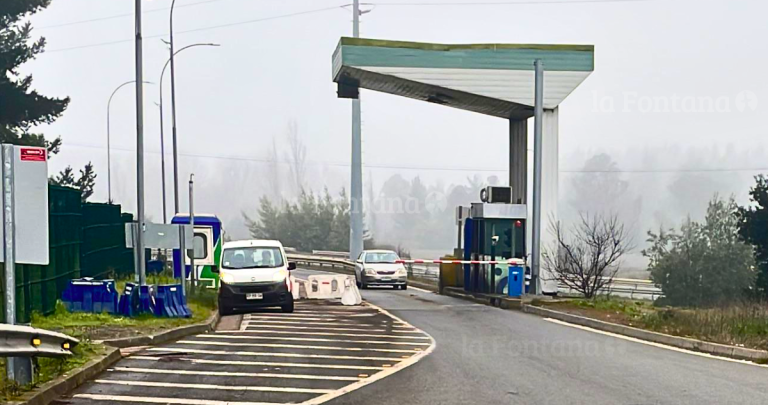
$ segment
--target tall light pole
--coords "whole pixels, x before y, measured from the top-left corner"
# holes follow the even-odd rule
[[[542,146],[544,87],[544,67],[541,59],[536,59],[534,63],[535,76],[534,129],[534,167],[533,180],[534,184],[533,195],[533,216],[532,239],[532,287],[535,294],[539,294],[541,290],[540,276],[541,236],[542,231],[541,216],[542,168]]]
[[[169,58],[162,69],[160,83],[160,101],[159,105],[160,109],[160,131],[161,153],[162,198],[163,222],[167,224],[166,203],[165,165],[164,142],[163,102],[163,85],[164,75],[167,68],[173,59]],[[174,56],[187,49],[199,46],[210,46],[217,47],[221,45],[213,43],[197,43],[191,45],[185,46],[174,53]],[[176,155],[176,146],[175,130],[174,132],[174,175],[177,176]],[[175,204],[176,213],[178,213],[178,203]],[[178,194],[175,195],[176,201],[178,201]]]
[[[137,82],[133,80],[121,84],[114,90],[109,98],[107,109],[107,158],[108,174],[107,178],[108,184],[108,202],[112,203],[111,190],[111,150],[110,119],[111,102],[118,90],[125,86]],[[145,81],[144,83],[151,84],[155,83]]]
[[[143,59],[142,36],[142,0],[135,0],[135,51],[136,73],[136,116],[137,138],[137,218],[136,241],[137,257],[136,270],[139,276],[140,287],[146,284],[144,240],[143,232],[145,219],[144,204],[144,171],[143,150],[144,146],[143,137]]]
[[[351,178],[350,193],[351,201],[350,224],[350,258],[355,260],[363,250],[363,212],[362,179],[362,151],[361,128],[361,106],[358,94],[358,98],[352,100],[352,125],[351,166]],[[360,13],[359,0],[353,0],[353,37],[358,38],[359,34]]]
[[[169,24],[170,30],[169,38],[171,77],[172,126],[173,167],[174,177],[174,197],[175,213],[179,213],[180,210],[178,175],[178,155],[177,132],[175,82],[175,67],[174,58],[175,54],[174,49],[173,20],[173,16],[176,0],[173,0],[171,6]],[[182,257],[183,255],[184,249],[182,249]],[[184,263],[183,258],[181,263]]]

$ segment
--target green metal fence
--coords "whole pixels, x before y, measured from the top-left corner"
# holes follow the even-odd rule
[[[131,249],[126,248],[125,231],[125,223],[134,220],[131,214],[122,214],[120,205],[97,203],[85,203],[82,208],[83,216],[82,226],[81,265],[81,276],[86,277],[102,278],[111,277],[124,277],[133,274],[134,262],[133,253]]]
[[[26,323],[30,321],[32,312],[38,312],[46,314],[53,312],[57,301],[66,287],[69,280],[80,276],[80,254],[82,209],[79,190],[63,187],[49,186],[49,209],[50,261],[48,266],[28,265],[16,265],[16,302],[17,322]],[[0,301],[0,319],[5,320],[5,299]],[[2,285],[2,294],[5,295],[5,285]],[[5,277],[0,277],[3,283]],[[0,263],[3,273],[4,269]]]

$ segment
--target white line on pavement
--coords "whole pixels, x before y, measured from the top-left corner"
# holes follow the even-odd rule
[[[436,342],[432,338],[432,346],[422,352],[402,361],[383,371],[357,382],[337,390],[331,393],[320,396],[304,402],[302,405],[319,405],[370,384],[385,378],[399,371],[416,363],[429,354],[436,348]],[[395,320],[402,321],[401,319],[382,309],[371,304],[367,304]]]
[[[744,360],[740,360],[717,356],[706,353],[698,352],[643,340],[631,337],[595,329],[562,321],[550,318],[545,318],[544,320],[549,322],[582,330],[605,335],[633,342],[639,343],[664,349],[697,356],[702,357],[737,363],[759,367],[768,368],[768,365],[759,364]]]
[[[343,320],[336,317],[306,317],[298,316],[300,317],[288,316],[253,316],[249,318],[249,321],[256,320],[268,319],[273,320],[277,319],[282,320],[290,320],[313,321],[325,321],[330,322],[339,321]]]
[[[326,355],[308,354],[285,353],[267,352],[231,351],[205,350],[178,348],[159,347],[155,348],[148,348],[149,351],[170,352],[197,354],[224,355],[225,356],[253,356],[276,357],[305,358],[319,358],[328,359],[351,360],[393,361],[397,362],[403,360],[399,358],[383,357],[369,357],[347,356]]]
[[[216,331],[217,334],[223,334],[234,333],[240,336],[263,333],[278,334],[301,335],[330,336],[366,337],[379,338],[408,339],[429,340],[432,338],[425,336],[413,336],[393,335],[371,334],[338,333],[330,332],[315,332],[293,331],[256,329],[258,330],[228,331]]]
[[[351,343],[368,344],[385,344],[389,345],[420,346],[430,346],[432,343],[416,343],[396,341],[376,341],[358,340],[336,339],[317,338],[299,337],[287,337],[279,336],[275,337],[269,336],[257,336],[235,335],[213,335],[204,334],[195,336],[199,338],[238,339],[272,340],[298,341],[321,342]]]
[[[394,353],[415,353],[419,350],[397,349],[364,348],[354,347],[344,347],[324,346],[302,345],[281,344],[259,343],[222,342],[217,341],[205,340],[196,340],[192,341],[188,340],[180,340],[175,343],[182,344],[191,345],[241,347],[258,347],[281,348],[315,350],[336,351],[375,352]]]
[[[384,329],[370,329],[348,328],[341,328],[319,327],[304,327],[300,326],[278,325],[253,325],[252,328],[257,328],[265,327],[283,329],[318,330],[343,331],[371,332],[388,332]],[[255,329],[248,329],[247,323],[245,331],[250,331]],[[398,331],[396,332],[403,333],[402,331]]]
[[[79,394],[72,396],[76,398],[88,399],[96,401],[115,402],[135,402],[144,403],[193,405],[277,405],[280,403],[252,402],[224,401],[177,398],[153,397],[126,396],[122,395]]]
[[[314,394],[325,394],[335,391],[328,389],[298,388],[288,387],[272,387],[250,386],[235,386],[207,384],[174,383],[164,382],[132,381],[106,380],[98,379],[93,381],[98,384],[106,384],[130,386],[147,387],[176,388],[214,390],[248,391],[267,392],[295,393]]]
[[[207,370],[199,371],[189,370],[167,369],[138,368],[124,367],[116,367],[107,371],[114,371],[135,373],[158,374],[185,375],[219,376],[234,377],[247,377],[270,378],[298,379],[309,380],[353,381],[357,381],[361,379],[357,377],[335,376],[314,375],[292,374],[260,373],[238,372],[214,371]]]
[[[422,292],[427,293],[435,293],[432,291],[416,287],[409,285],[408,288],[411,289]]]
[[[372,327],[379,327],[380,325],[357,323],[328,322],[310,322],[290,321],[268,320],[252,320],[254,319],[248,321],[249,326],[252,326],[264,324],[274,324],[297,325],[310,325],[333,326],[349,326]],[[393,325],[393,327],[402,329],[411,328],[411,326],[397,325]]]
[[[282,367],[309,368],[334,369],[357,370],[383,370],[385,367],[328,364],[306,363],[263,362],[259,361],[236,361],[212,360],[189,358],[174,358],[174,361],[186,361],[195,364],[228,365],[247,366]],[[126,360],[140,360],[161,361],[164,357],[140,356],[130,356]]]

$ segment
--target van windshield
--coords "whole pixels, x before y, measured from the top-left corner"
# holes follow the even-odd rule
[[[224,250],[222,260],[222,268],[229,269],[273,268],[282,267],[284,263],[282,254],[280,249],[276,247],[245,247],[241,248],[229,248]]]

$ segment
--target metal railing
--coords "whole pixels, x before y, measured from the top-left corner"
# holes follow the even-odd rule
[[[72,355],[72,350],[80,341],[64,334],[26,326],[0,324],[0,357],[62,357]]]
[[[654,300],[664,295],[661,289],[655,286],[652,281],[648,280],[615,278],[601,293],[636,299],[647,299]],[[334,270],[341,270],[345,273],[352,273],[354,269],[354,262],[349,259],[329,256],[320,253],[327,253],[313,250],[313,254],[288,254],[289,260],[312,267],[321,268],[325,267]],[[439,267],[422,264],[413,264],[408,275],[429,281],[433,281],[436,285],[439,278]],[[561,284],[558,291],[566,295],[577,295],[577,292]]]

